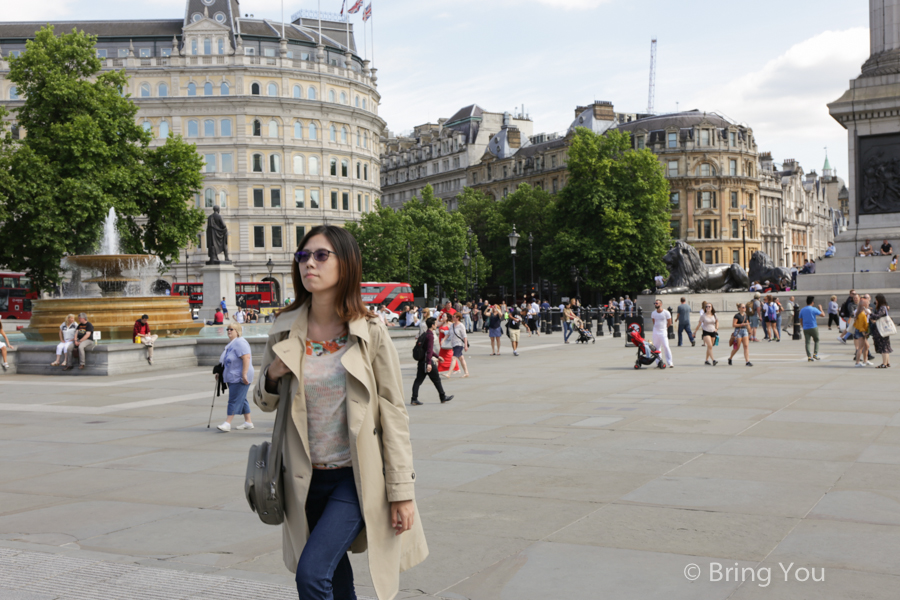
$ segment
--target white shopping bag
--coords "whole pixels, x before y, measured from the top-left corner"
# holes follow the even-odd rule
[[[847,327],[847,322],[843,318],[839,318],[839,331],[844,332],[846,331]]]

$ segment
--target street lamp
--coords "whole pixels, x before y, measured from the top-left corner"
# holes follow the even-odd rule
[[[747,262],[746,239],[746,224],[748,220],[746,217],[745,210],[747,207],[746,203],[740,206],[742,212],[741,213],[742,235],[743,247],[743,251],[744,265],[746,271],[747,269]]]
[[[469,286],[470,273],[469,269],[470,263],[470,257],[467,251],[466,251],[463,258],[463,262],[466,269],[466,299],[469,300],[470,293]]]
[[[530,250],[530,289],[533,289],[534,285],[533,262],[533,236],[530,232],[528,239]]]
[[[573,280],[576,284],[576,299],[580,300],[580,282],[581,278],[579,276],[579,271],[575,266],[571,266],[571,273]]]
[[[473,251],[474,261],[474,267],[475,275],[474,279],[473,296],[477,296],[478,292],[478,265],[477,258],[478,254],[477,247],[477,237],[476,242],[475,250]],[[467,249],[471,247],[471,241],[474,236],[474,232],[472,231],[471,227],[467,227]]]
[[[513,231],[508,235],[511,251],[513,270],[513,305],[517,304],[516,303],[516,248],[520,236],[515,229],[515,225],[513,225]]]
[[[407,244],[408,256],[407,282],[411,285],[411,277],[410,272],[411,266],[411,244],[408,240]]]

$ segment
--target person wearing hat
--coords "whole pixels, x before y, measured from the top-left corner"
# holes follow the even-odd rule
[[[143,343],[147,349],[147,358],[148,364],[153,365],[153,345],[158,336],[151,333],[148,321],[149,319],[148,315],[144,314],[135,322],[133,332],[133,338],[135,343]]]

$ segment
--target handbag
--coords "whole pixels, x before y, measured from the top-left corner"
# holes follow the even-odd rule
[[[881,337],[887,337],[897,333],[897,328],[893,321],[889,315],[885,315],[877,320],[876,323],[878,332]]]
[[[287,374],[279,382],[279,401],[271,443],[267,441],[250,447],[244,488],[246,497],[251,509],[256,512],[262,522],[271,525],[279,525],[284,521],[285,507],[283,483],[283,446],[288,417],[291,411],[290,383],[291,375]]]

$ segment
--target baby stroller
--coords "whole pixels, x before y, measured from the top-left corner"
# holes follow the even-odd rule
[[[637,348],[637,358],[634,367],[636,369],[641,369],[642,365],[652,365],[656,363],[659,369],[664,369],[667,367],[660,356],[660,351],[651,343],[643,339],[638,330],[631,330],[628,335],[631,341]]]
[[[596,343],[595,337],[591,334],[590,330],[585,327],[583,322],[580,318],[576,318],[572,323],[575,328],[579,333],[579,337],[576,341],[576,343],[587,343],[589,342]]]

